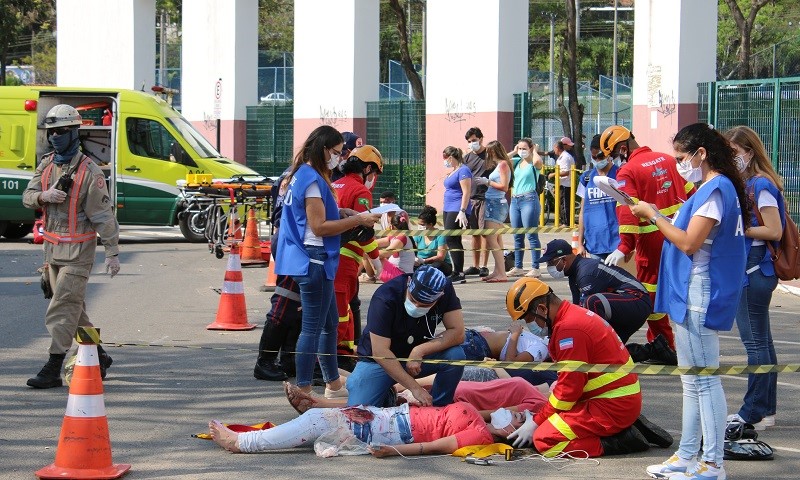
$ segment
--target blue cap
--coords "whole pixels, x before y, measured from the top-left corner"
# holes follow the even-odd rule
[[[410,282],[408,286],[408,291],[412,298],[418,302],[425,304],[430,304],[435,302],[443,295],[447,280],[443,272],[434,267],[427,265],[423,265],[416,270],[411,276]]]
[[[355,149],[355,148],[363,145],[363,140],[356,134],[352,132],[342,132],[343,139],[344,143],[344,150],[349,152]]]
[[[549,242],[546,246],[539,260],[540,262],[545,263],[557,258],[574,253],[569,243],[562,239],[557,239]]]

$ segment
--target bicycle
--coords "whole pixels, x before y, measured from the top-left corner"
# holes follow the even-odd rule
[[[544,200],[542,207],[544,218],[544,225],[547,225],[551,221],[550,216],[558,211],[555,200],[555,183],[548,181],[545,183]],[[575,199],[575,224],[577,227],[578,221],[578,217],[580,213],[580,209],[581,199],[576,194]],[[563,227],[568,227],[570,224],[563,224],[559,225]],[[555,223],[555,217],[553,217],[553,223]]]

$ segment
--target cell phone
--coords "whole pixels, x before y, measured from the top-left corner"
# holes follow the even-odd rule
[[[55,188],[66,193],[67,193],[72,185],[73,181],[70,174],[66,173],[59,178],[55,186]]]
[[[466,463],[482,466],[488,466],[496,464],[491,459],[487,459],[470,457],[466,457],[465,459]]]

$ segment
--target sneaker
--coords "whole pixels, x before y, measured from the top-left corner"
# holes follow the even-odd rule
[[[533,268],[525,274],[525,277],[540,278],[541,276],[540,270],[537,268]]]
[[[524,269],[515,267],[510,270],[506,272],[506,275],[510,277],[520,277],[524,275],[526,273]]]
[[[746,423],[744,419],[738,414],[731,414],[727,416],[726,421],[727,424],[734,423],[742,423],[742,424]]]
[[[479,270],[479,276],[481,277],[485,277],[489,275],[489,271],[487,267],[481,267]]]
[[[448,277],[452,284],[462,284],[466,283],[465,274],[466,273],[454,273]]]
[[[328,399],[332,399],[341,398],[347,399],[349,394],[348,390],[344,386],[337,390],[331,390],[326,387],[324,394],[324,398]]]
[[[683,473],[679,473],[671,475],[666,478],[682,480],[725,480],[727,476],[723,466],[717,467],[712,466],[704,462],[697,462],[694,466],[689,468]]]
[[[376,283],[376,277],[369,275],[366,273],[362,273],[358,278],[359,282],[362,283]]]
[[[764,417],[761,421],[754,424],[755,430],[760,431],[764,431],[767,427],[771,427],[775,426],[775,415],[771,415]]]
[[[256,379],[274,381],[284,381],[288,379],[287,375],[279,366],[272,362],[268,362],[264,364],[256,363],[253,374]]]
[[[661,464],[648,466],[646,470],[647,473],[650,477],[659,479],[666,478],[676,478],[671,476],[675,474],[685,473],[689,467],[696,463],[691,459],[687,460],[674,455]]]
[[[474,266],[472,266],[463,272],[465,276],[466,275],[479,275],[480,273],[480,269]]]

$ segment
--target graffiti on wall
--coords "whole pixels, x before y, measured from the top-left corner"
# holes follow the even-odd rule
[[[329,107],[325,107],[320,104],[320,120],[323,125],[335,126],[340,123],[349,118],[348,111],[343,108]]]
[[[213,114],[209,114],[205,112],[203,114],[203,122],[204,128],[208,131],[215,131],[217,127],[217,117]]]
[[[659,105],[657,110],[662,116],[666,117],[670,116],[675,113],[677,109],[676,105],[676,101],[674,91],[669,93],[665,93],[659,90],[658,94],[659,98]]]
[[[473,116],[477,113],[476,105],[474,100],[453,99],[445,98],[445,116],[448,122],[455,123],[459,123],[464,122]]]

